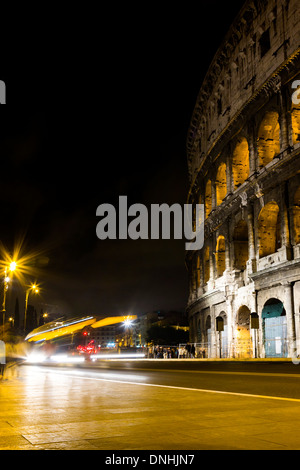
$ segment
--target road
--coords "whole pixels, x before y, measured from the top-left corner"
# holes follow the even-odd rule
[[[300,366],[290,363],[242,362],[182,360],[103,361],[90,366],[42,365],[24,365],[10,369],[0,384],[0,449],[41,450],[178,450],[300,450],[299,426],[300,422]]]

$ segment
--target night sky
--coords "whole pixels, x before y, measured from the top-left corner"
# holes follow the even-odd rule
[[[100,241],[96,236],[96,208],[103,203],[112,203],[117,209],[119,196],[127,195],[129,204],[142,203],[149,207],[151,203],[185,204],[188,188],[186,149],[187,131],[201,83],[209,65],[223,37],[243,2],[201,1],[197,7],[171,3],[167,12],[153,5],[137,11],[124,10],[100,15],[97,27],[73,28],[58,45],[51,41],[41,49],[37,46],[15,51],[5,60],[0,78],[7,83],[7,105],[1,109],[0,151],[1,159],[1,203],[0,240],[10,252],[19,239],[23,239],[22,252],[39,251],[38,274],[43,293],[35,303],[37,309],[43,308],[71,315],[114,315],[130,313],[136,314],[154,310],[184,310],[188,294],[188,282],[185,264],[184,240],[110,240]],[[22,291],[15,280],[8,302],[13,303],[16,293]]]

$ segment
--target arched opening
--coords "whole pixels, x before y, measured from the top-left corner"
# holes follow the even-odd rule
[[[259,249],[259,258],[273,254],[281,247],[281,237],[280,220],[279,207],[275,201],[271,201],[262,209],[259,215],[258,220],[258,227]]]
[[[247,261],[249,257],[248,250],[248,228],[247,223],[242,219],[236,226],[233,233],[234,257],[234,268],[240,270],[245,270]]]
[[[252,357],[252,344],[250,332],[250,311],[248,307],[244,305],[239,308],[237,316],[237,326],[235,348],[235,356],[238,358],[248,358]]]
[[[204,283],[206,283],[209,281],[210,277],[210,253],[209,246],[206,246],[204,250]]]
[[[219,357],[222,358],[226,358],[229,356],[228,339],[228,337],[227,316],[225,312],[221,312],[219,316],[216,319],[216,331],[219,332]]]
[[[226,173],[226,165],[225,163],[221,163],[218,169],[218,170],[216,178],[216,200],[217,206],[220,205],[226,196],[227,192]]]
[[[265,353],[265,357],[287,357],[288,353],[287,348],[287,327],[286,314],[283,303],[279,299],[271,298],[265,303],[262,312],[263,337]]]
[[[292,210],[293,212],[293,217],[294,241],[295,245],[300,243],[300,186],[295,192],[293,208]]]
[[[236,190],[240,185],[244,183],[249,176],[249,147],[246,138],[243,137],[239,139],[237,144],[233,153],[232,168],[234,190]]]
[[[216,252],[215,256],[216,258],[216,263],[217,277],[221,277],[223,274],[225,270],[225,240],[224,236],[219,236],[217,240]]]
[[[279,117],[278,113],[274,111],[271,111],[266,113],[263,119],[259,128],[258,135],[257,145],[259,158],[259,165],[262,167],[266,165],[273,160],[274,157],[280,153],[280,134]]]
[[[209,179],[206,184],[205,193],[205,214],[207,218],[211,212],[212,208],[212,189],[211,182]]]
[[[292,123],[293,143],[294,145],[300,141],[300,105],[294,104],[293,103],[292,108],[291,117]]]

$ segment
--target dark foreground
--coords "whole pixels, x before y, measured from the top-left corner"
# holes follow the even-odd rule
[[[0,449],[44,450],[178,450],[281,450],[300,449],[299,427],[300,423],[300,366],[285,362],[248,362],[180,360],[153,360],[127,361],[104,361],[97,365],[84,366],[55,365],[22,365],[10,368],[0,383]]]

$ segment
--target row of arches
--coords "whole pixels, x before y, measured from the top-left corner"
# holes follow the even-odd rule
[[[227,165],[224,161],[219,164],[214,183],[210,178],[206,183],[205,190],[205,208],[206,216],[208,216],[212,210],[213,204],[213,199],[212,195],[213,191],[213,182],[216,193],[216,205],[218,206],[222,203],[226,196],[231,190],[229,181],[228,162]],[[245,137],[240,137],[234,149],[231,165],[232,169],[232,177],[233,191],[239,188],[247,179],[250,173],[249,149],[248,142]]]
[[[215,318],[210,315],[204,316],[197,319],[195,339],[200,348],[205,352],[204,357],[219,357],[224,358],[228,357],[243,358],[258,357],[258,355],[265,357],[287,357],[288,353],[287,340],[287,325],[286,312],[282,301],[276,298],[270,298],[264,305],[260,316],[250,310],[247,305],[242,305],[238,310],[235,317],[232,337],[230,334],[230,327],[228,318],[225,311],[220,312]],[[258,330],[259,332],[260,340],[258,338]]]
[[[192,274],[192,281],[195,282],[194,289],[206,284],[212,277],[216,278],[221,277],[226,269],[244,271],[251,256],[258,260],[271,255],[277,252],[287,243],[291,245],[298,245],[300,242],[300,186],[294,193],[293,204],[290,211],[290,221],[287,225],[292,229],[289,235],[290,241],[285,239],[288,237],[284,231],[290,229],[285,227],[284,215],[277,202],[273,200],[269,201],[259,212],[257,220],[254,225],[249,227],[249,222],[246,217],[237,222],[229,236],[227,232],[217,234],[206,241],[203,249],[196,254],[196,267],[193,263],[194,278]],[[254,238],[256,242],[256,250],[253,246],[252,254],[250,245],[251,241],[251,230],[257,232]]]
[[[240,135],[237,139],[230,158],[219,156],[219,162],[215,174],[208,177],[203,190],[199,198],[199,203],[204,203],[206,217],[208,217],[212,210],[223,202],[227,195],[237,190],[249,177],[252,171],[263,168],[282,152],[282,130],[280,126],[280,116],[278,112],[274,110],[269,110],[265,114],[259,126],[254,145],[249,143],[247,137]],[[293,104],[291,112],[291,138],[294,145],[300,141],[300,105]],[[254,148],[250,152],[250,144]]]

